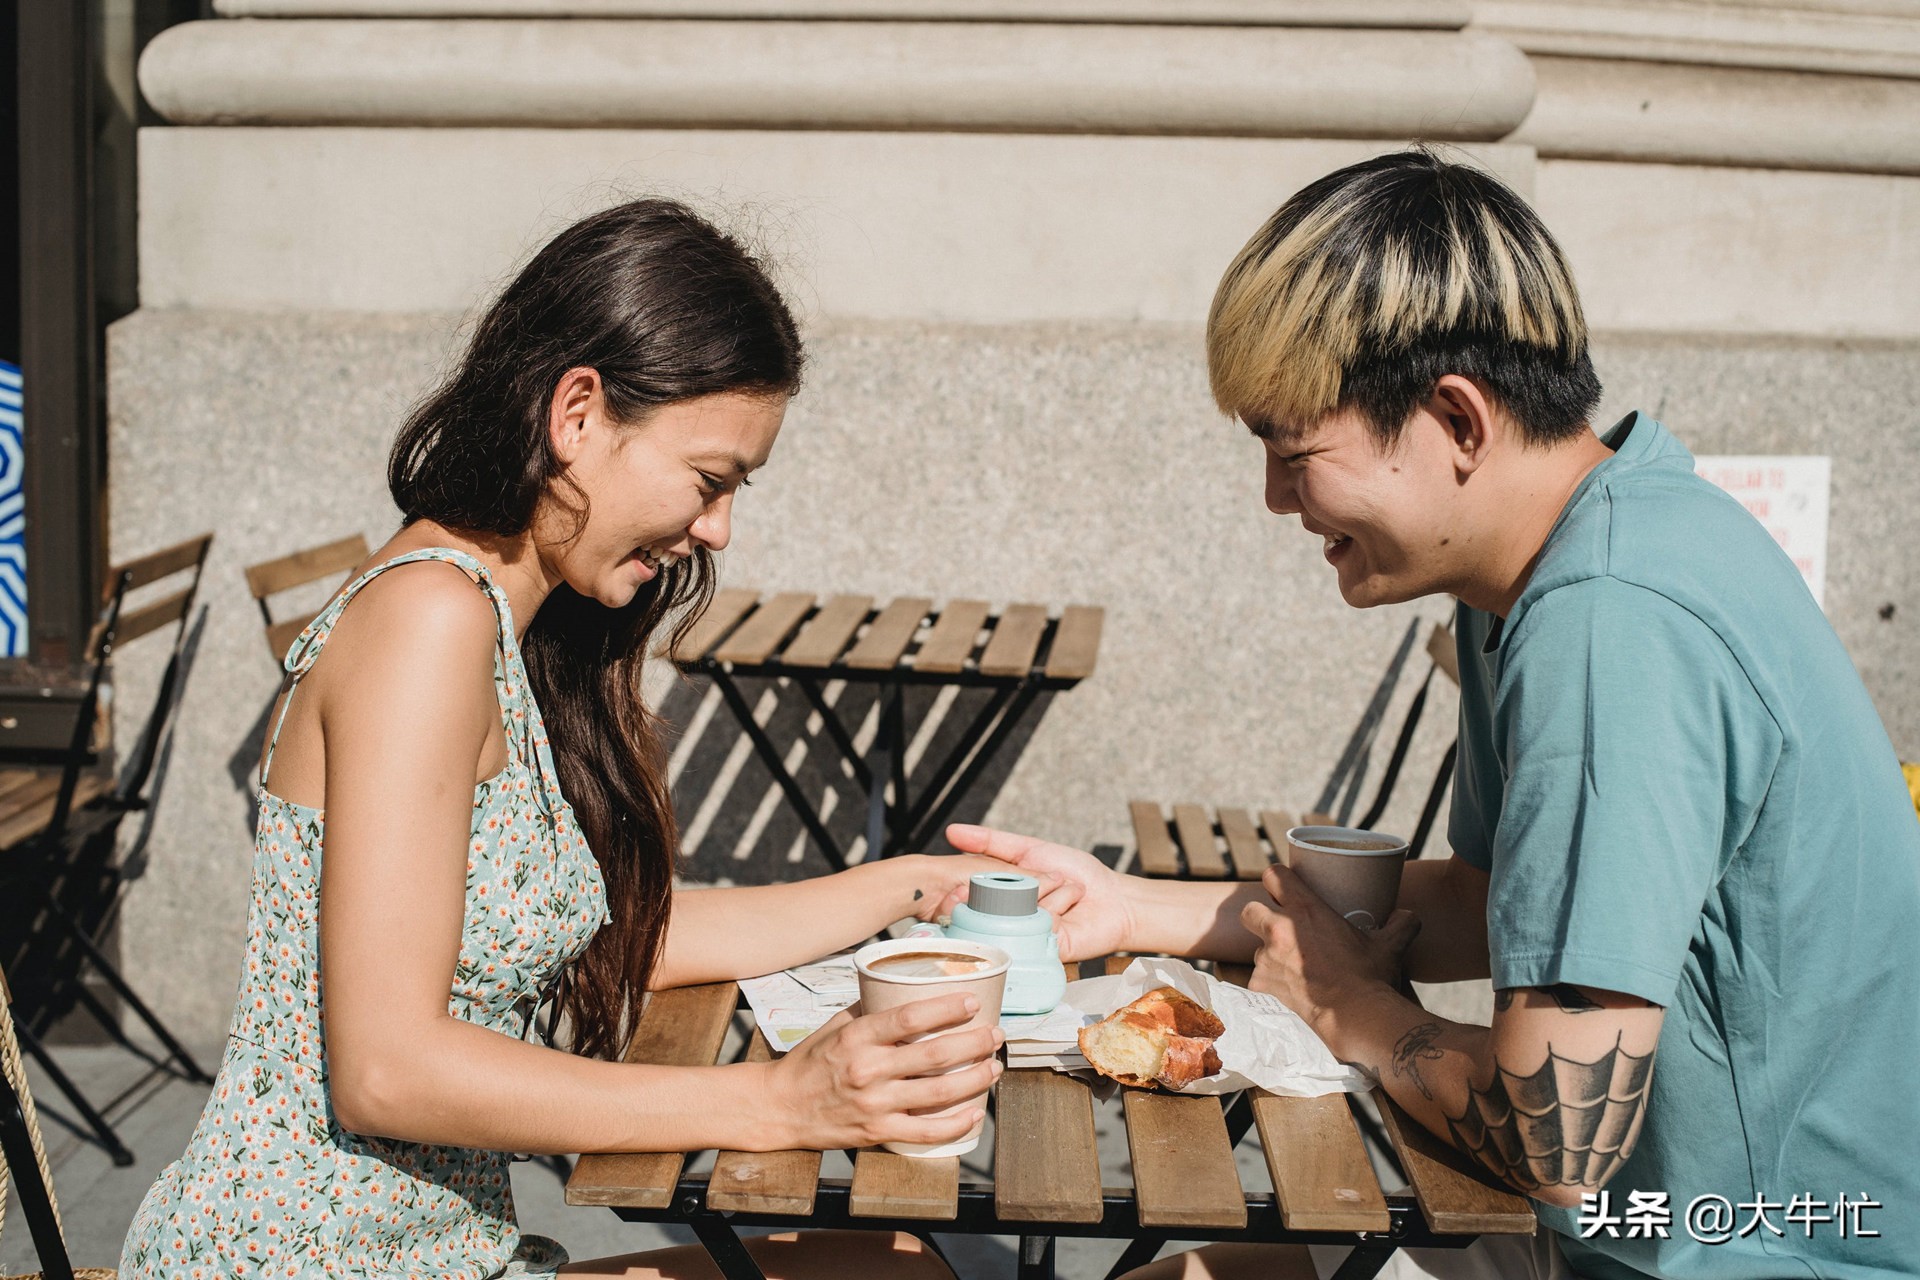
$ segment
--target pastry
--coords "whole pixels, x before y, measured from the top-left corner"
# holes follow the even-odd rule
[[[1157,1085],[1176,1090],[1221,1070],[1214,1043],[1225,1027],[1213,1013],[1172,987],[1161,987],[1149,992],[1077,1034],[1082,1053],[1097,1072],[1124,1084],[1142,1087]]]

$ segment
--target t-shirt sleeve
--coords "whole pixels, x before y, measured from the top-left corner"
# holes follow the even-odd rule
[[[1674,995],[1690,945],[1702,931],[1705,900],[1748,830],[1778,756],[1781,736],[1770,715],[1723,641],[1699,618],[1656,592],[1604,576],[1558,588],[1532,604],[1509,639],[1493,710],[1494,738],[1508,777],[1494,841],[1488,911],[1495,988],[1571,983],[1627,993],[1666,1007]]]

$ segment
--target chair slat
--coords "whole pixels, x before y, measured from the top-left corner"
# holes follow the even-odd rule
[[[1442,625],[1436,625],[1429,636],[1426,649],[1434,664],[1458,687],[1460,681],[1457,649],[1453,635]]]
[[[1386,1129],[1424,1216],[1435,1232],[1445,1234],[1532,1234],[1536,1226],[1535,1216],[1525,1197],[1492,1185],[1470,1166],[1466,1157],[1427,1131],[1419,1122],[1401,1110],[1384,1089],[1376,1088],[1373,1095]]]
[[[624,1057],[629,1062],[671,1066],[713,1066],[723,1042],[737,1002],[738,986],[729,982],[658,991],[651,994]],[[582,1154],[567,1184],[564,1198],[568,1204],[665,1208],[670,1202],[687,1156],[678,1152]]]
[[[1047,612],[1044,606],[1028,604],[1013,604],[1003,611],[980,658],[979,669],[983,675],[1016,678],[1028,675],[1047,625]]]
[[[823,668],[832,664],[867,617],[873,603],[870,596],[843,596],[830,598],[780,655],[779,661],[786,666],[806,668]]]
[[[718,1211],[787,1214],[805,1217],[813,1212],[822,1159],[819,1151],[791,1150],[755,1153],[724,1151],[717,1155],[709,1183],[708,1206]],[[772,1055],[762,1032],[756,1027],[745,1059],[750,1062],[768,1062]]]
[[[753,606],[758,597],[756,589],[728,588],[717,592],[688,632],[685,638],[671,653],[671,660],[677,663],[690,663],[700,660],[721,641]]]
[[[0,799],[0,825],[10,821],[57,793],[62,773],[57,769],[23,769],[9,772],[17,774],[14,783]]]
[[[55,774],[47,791],[29,804],[18,806],[8,805],[8,815],[0,821],[0,849],[9,848],[43,832],[52,819],[58,800],[59,776]],[[77,781],[71,804],[75,810],[108,792],[113,781],[100,773],[82,774]]]
[[[125,645],[163,626],[180,621],[185,615],[193,594],[192,589],[184,589],[163,599],[123,614],[116,627],[116,644]]]
[[[1170,837],[1166,819],[1158,803],[1147,801],[1132,801],[1129,806],[1136,842],[1140,867],[1146,875],[1161,877],[1176,877],[1181,873],[1177,848]]]
[[[1291,850],[1285,833],[1297,824],[1291,813],[1277,810],[1261,810],[1260,815],[1260,825],[1273,849],[1276,862],[1284,866],[1290,866]]]
[[[904,597],[893,600],[885,606],[843,660],[843,666],[862,670],[890,670],[898,663],[918,631],[931,606],[930,598]]]
[[[958,1158],[952,1157],[921,1159],[875,1149],[857,1152],[848,1210],[851,1216],[950,1221],[958,1216]]]
[[[175,573],[196,566],[202,562],[213,537],[211,532],[112,566],[107,577],[107,590],[109,594],[122,574],[132,574],[128,591],[136,591]]]
[[[1231,859],[1234,878],[1245,880],[1259,880],[1269,864],[1254,820],[1246,810],[1223,808],[1217,811],[1218,822]]]
[[[1285,1227],[1290,1230],[1385,1231],[1390,1230],[1390,1214],[1343,1093],[1306,1098],[1282,1097],[1255,1090],[1251,1102]]]
[[[1151,1228],[1196,1227],[1235,1229],[1246,1227],[1247,1212],[1219,1097],[1162,1094],[1129,1089],[1124,1094],[1124,1108],[1140,1225]]]
[[[355,567],[368,557],[369,549],[364,534],[353,534],[333,542],[299,551],[287,556],[249,566],[243,571],[254,599],[261,599],[334,573],[342,573]]]
[[[8,767],[0,770],[0,806],[3,806],[7,798],[17,791],[28,786],[46,775],[46,771],[35,767]]]
[[[1064,607],[1046,662],[1044,674],[1050,679],[1078,681],[1089,676],[1094,672],[1103,625],[1104,610],[1096,606],[1077,605]]]
[[[1336,815],[1321,811],[1313,811],[1302,815],[1299,821],[1299,825],[1308,826],[1331,826],[1340,825]]]
[[[266,627],[267,642],[276,660],[282,659],[290,647],[317,614],[317,610],[303,613]]]
[[[1092,1223],[1102,1219],[1103,1205],[1091,1090],[1086,1081],[1048,1069],[1006,1071],[997,1087],[995,1147],[995,1203],[1001,1218],[1025,1221]]]
[[[716,660],[736,664],[753,664],[763,662],[786,641],[806,616],[815,599],[810,593],[790,592],[779,594],[766,601],[711,653]]]
[[[1175,804],[1172,809],[1174,828],[1184,853],[1189,874],[1195,879],[1225,879],[1231,874],[1226,859],[1216,841],[1211,820],[1204,807],[1196,804]]]
[[[961,600],[947,603],[912,661],[915,671],[942,674],[958,673],[964,669],[987,619],[989,607],[985,602]]]

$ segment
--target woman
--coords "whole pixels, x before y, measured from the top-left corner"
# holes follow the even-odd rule
[[[994,1028],[900,1043],[968,1019],[972,1000],[953,996],[862,1019],[843,1015],[776,1062],[678,1070],[617,1061],[643,990],[762,974],[845,947],[908,915],[931,916],[978,865],[975,859],[903,857],[802,884],[675,893],[670,877],[676,837],[658,731],[639,694],[641,666],[664,619],[690,617],[708,597],[736,491],[768,457],[803,364],[796,328],[775,287],[741,246],[678,204],[649,199],[603,212],[566,230],[535,257],[481,321],[462,364],[407,422],[391,454],[389,485],[406,522],[297,640],[263,757],[247,961],[230,1043],[214,1092],[184,1157],[162,1173],[135,1219],[122,1262],[123,1276],[493,1276],[551,1272],[558,1247],[518,1234],[504,1153],[832,1147],[958,1138],[979,1116],[916,1117],[982,1092],[999,1072]],[[948,1274],[910,1238],[864,1236],[755,1244],[777,1274]],[[587,1264],[598,1275],[698,1275],[706,1261],[665,1255]],[[569,1053],[527,1042],[542,993],[553,994]]]

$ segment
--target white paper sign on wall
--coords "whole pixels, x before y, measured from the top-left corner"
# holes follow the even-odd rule
[[[1826,456],[1753,456],[1700,456],[1695,459],[1697,473],[1735,497],[1763,524],[1800,570],[1816,601],[1823,604],[1830,505],[1830,458]]]

